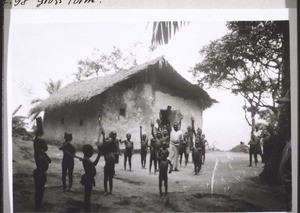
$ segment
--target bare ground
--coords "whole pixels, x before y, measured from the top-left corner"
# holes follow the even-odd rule
[[[133,157],[133,171],[123,170],[123,155],[120,159],[120,164],[116,164],[116,175],[114,179],[114,195],[104,196],[103,181],[103,174],[104,160],[102,156],[97,166],[96,185],[93,189],[91,201],[93,212],[199,212],[242,212],[265,211],[285,211],[284,195],[280,187],[268,186],[260,182],[257,176],[262,171],[263,165],[262,163],[252,167],[247,167],[248,163],[248,154],[242,153],[216,152],[210,152],[206,153],[206,161],[199,175],[193,175],[193,164],[189,163],[187,167],[180,167],[180,171],[176,172],[172,172],[169,176],[169,193],[168,197],[160,198],[158,187],[158,174],[149,174],[147,161],[147,169],[142,169],[140,162],[140,155],[136,153]],[[44,206],[48,212],[83,212],[83,186],[79,183],[81,176],[84,172],[81,162],[75,159],[74,178],[74,192],[65,192],[62,190],[61,177],[61,166],[62,152],[55,146],[49,145],[48,154],[52,160],[47,175],[48,179],[44,197]],[[22,141],[14,137],[13,153],[14,167],[13,186],[14,212],[32,212],[34,203],[34,186],[32,172],[35,166],[33,158],[33,147],[31,141]],[[77,155],[83,155],[79,151]],[[146,159],[149,161],[149,154]]]

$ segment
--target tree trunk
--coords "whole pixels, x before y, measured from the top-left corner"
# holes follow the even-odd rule
[[[287,142],[291,138],[290,111],[290,102],[286,103],[282,103],[279,108],[279,116],[278,125],[277,129],[276,136],[273,142],[274,144],[270,158],[268,162],[266,162],[264,169],[260,175],[261,178],[271,184],[276,184],[280,183],[279,168],[283,150]],[[290,59],[289,50],[289,24],[282,22],[279,25],[282,31],[283,35],[283,55],[282,78],[282,86],[281,97],[284,97],[288,91],[290,87],[290,67],[289,63]]]

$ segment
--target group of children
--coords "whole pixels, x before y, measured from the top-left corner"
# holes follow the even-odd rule
[[[162,184],[164,181],[165,193],[166,196],[168,192],[168,172],[177,171],[178,159],[180,155],[180,166],[182,162],[182,156],[185,155],[185,165],[187,165],[190,151],[192,151],[192,158],[194,165],[194,173],[198,174],[205,159],[205,137],[200,128],[195,133],[194,124],[194,120],[192,117],[192,126],[188,126],[186,134],[182,134],[181,127],[181,119],[179,123],[175,122],[173,125],[159,126],[155,128],[153,123],[151,123],[151,129],[152,137],[149,144],[147,135],[142,133],[142,126],[140,126],[140,133],[141,147],[140,151],[141,157],[141,164],[142,168],[146,168],[147,149],[150,149],[149,173],[151,173],[152,165],[154,166],[154,173],[159,172],[159,188],[160,196],[162,196]],[[98,164],[101,155],[103,155],[105,160],[104,173],[104,185],[105,195],[112,194],[113,186],[113,178],[115,174],[115,164],[119,163],[120,148],[119,144],[125,144],[124,161],[124,168],[126,171],[127,161],[129,165],[129,172],[132,168],[131,158],[134,153],[134,144],[131,140],[131,134],[127,133],[125,141],[118,140],[116,131],[110,132],[108,137],[105,136],[105,132],[101,130],[102,139],[97,142],[98,153],[94,162],[90,160],[94,150],[92,145],[87,144],[82,146],[83,157],[75,156],[76,150],[71,143],[72,137],[72,133],[65,133],[64,137],[65,142],[58,148],[63,151],[62,170],[62,179],[63,189],[72,191],[74,162],[74,158],[78,158],[82,162],[84,170],[80,183],[84,186],[84,207],[85,211],[90,211],[90,200],[93,186],[95,186],[96,165]],[[46,180],[46,172],[51,161],[46,153],[47,149],[46,141],[41,138],[43,134],[37,131],[34,143],[34,152],[36,165],[37,167],[34,172],[35,192],[35,210],[41,210],[44,191]],[[69,184],[67,188],[66,179],[68,173]],[[109,184],[109,192],[108,189],[108,182]],[[195,135],[195,142],[193,139]]]
[[[147,152],[147,147],[151,148],[150,149],[150,155],[149,172],[151,175],[152,164],[154,164],[154,174],[157,170],[157,163],[159,163],[158,159],[161,159],[159,150],[162,148],[162,144],[165,143],[167,148],[170,152],[169,158],[174,165],[174,171],[178,171],[177,164],[178,166],[178,157],[179,159],[180,166],[182,165],[182,161],[183,155],[185,158],[185,165],[186,167],[189,161],[189,155],[192,151],[192,160],[194,164],[194,168],[195,174],[199,173],[202,165],[205,161],[205,157],[207,141],[206,142],[205,136],[200,128],[198,128],[196,133],[194,126],[194,120],[195,119],[191,118],[191,124],[193,125],[187,127],[187,131],[183,134],[181,130],[181,119],[179,123],[175,122],[173,125],[159,126],[155,128],[153,122],[151,125],[151,130],[152,138],[150,139],[150,143],[148,146],[148,139],[146,135],[142,133],[142,127],[140,127],[141,149],[141,160],[142,168],[145,168]]]

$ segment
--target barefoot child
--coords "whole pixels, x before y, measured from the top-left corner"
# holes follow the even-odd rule
[[[155,153],[156,157],[158,152],[162,146],[162,142],[166,140],[165,139],[163,136],[162,132],[159,130],[156,131],[156,135],[154,131],[154,130],[153,126],[154,127],[153,123],[151,124],[152,132],[151,130],[152,135],[156,142],[155,151]],[[159,163],[160,159],[157,158],[157,162]],[[159,172],[159,167],[158,170]]]
[[[200,142],[200,144],[202,152],[202,164],[204,164],[205,160],[206,149],[207,141],[205,138],[205,134],[202,134]]]
[[[131,135],[129,132],[126,136],[127,140],[126,140],[122,142],[121,140],[121,143],[125,143],[125,147],[124,162],[124,170],[126,170],[126,166],[127,160],[128,158],[129,167],[129,171],[131,171],[131,164],[132,166],[131,161],[132,156],[134,153],[134,144],[132,140],[131,142]]]
[[[195,131],[194,122],[195,122],[194,117],[191,117],[191,126],[189,126],[187,127],[187,131],[186,133],[188,137],[189,141],[189,147],[191,151],[194,146],[194,135]]]
[[[67,187],[66,182],[66,177],[68,172],[69,186],[69,191],[73,190],[72,189],[73,177],[74,161],[74,157],[79,157],[75,156],[76,149],[75,148],[71,143],[72,139],[72,133],[67,133],[67,131],[64,135],[65,142],[59,147],[60,148],[58,149],[63,151],[62,170],[62,176],[63,190],[66,190]]]
[[[198,139],[200,141],[202,134],[202,128],[201,130],[198,126],[197,131],[196,133],[195,129],[193,124],[192,129],[192,130],[195,136],[195,140]]]
[[[179,148],[179,152],[180,160],[179,158],[180,166],[182,166],[182,159],[184,154],[185,160],[185,166],[187,166],[189,154],[189,139],[187,134],[186,132],[183,136],[183,140],[180,141]]]
[[[162,141],[164,140],[162,133],[159,129],[158,129],[155,134],[154,129],[154,125],[155,124],[151,123],[151,132],[153,137],[156,141],[156,153],[157,155],[157,151],[161,148]]]
[[[169,174],[170,172],[171,174],[173,165],[171,164],[170,160],[167,159],[169,153],[166,144],[166,142],[163,142],[163,147],[159,150],[158,154],[160,159],[159,164],[159,186],[160,196],[162,196],[162,183],[164,180],[165,192],[165,196],[167,196],[168,192],[168,168],[170,164],[170,167]]]
[[[201,170],[202,162],[202,152],[201,145],[198,139],[196,139],[195,143],[195,147],[193,148],[192,155],[194,166],[194,171],[195,175],[199,174],[200,170]]]
[[[167,126],[162,132],[163,136],[163,140],[166,141],[167,147],[168,148],[169,148],[170,140],[170,135],[167,129]]]
[[[156,141],[153,137],[150,141],[150,145],[148,146],[150,149],[150,158],[149,167],[149,171],[150,175],[151,173],[152,162],[154,165],[154,174],[156,173],[157,169],[157,162],[156,147]]]
[[[197,131],[197,132],[195,131],[194,122],[195,121],[193,117],[192,118],[192,132],[193,132],[195,136],[195,145],[197,141],[197,143],[200,143],[200,147],[203,147],[202,142],[202,128],[201,130],[198,126]],[[202,160],[203,156],[203,150],[201,150],[201,161],[203,164]],[[191,150],[193,150],[193,148],[191,145]]]
[[[46,153],[48,149],[47,145],[45,140],[41,138],[43,134],[42,132],[37,131],[36,136],[34,140],[34,154],[36,166],[36,168],[33,172],[34,181],[35,187],[35,210],[38,211],[42,211],[43,209],[42,203],[44,194],[45,186],[47,178],[46,173],[51,162],[51,160]]]
[[[93,154],[93,148],[91,145],[87,144],[82,147],[82,151],[84,155],[84,157],[80,159],[82,162],[84,169],[85,173],[82,177],[81,180],[81,184],[85,186],[84,199],[84,209],[85,211],[89,211],[91,210],[90,205],[90,199],[92,191],[92,187],[95,186],[95,180],[94,178],[96,174],[96,170],[95,166],[97,165],[100,158],[100,153],[98,149],[98,153],[97,157],[93,163],[90,159],[90,158]]]
[[[195,118],[191,117],[191,126],[189,126],[187,127],[187,131],[184,136],[184,140],[186,140],[187,146],[185,152],[185,160],[186,160],[185,164],[187,167],[188,159],[189,161],[189,156],[190,152],[194,146],[194,139],[193,135],[194,123],[194,119]]]
[[[114,131],[109,133],[109,137],[110,136],[107,140],[105,137],[105,133],[103,130],[101,133],[103,136],[103,143],[99,148],[104,156],[105,157],[104,176],[104,188],[105,192],[104,195],[112,194],[113,186],[113,178],[115,174],[116,153],[118,153],[118,146],[116,142],[116,138],[117,134]],[[109,182],[110,191],[108,193],[107,188],[107,183]]]
[[[169,156],[169,152],[167,148],[167,144],[164,140],[162,143],[162,147],[158,150],[157,155],[157,159],[158,161],[163,160],[161,159],[165,156],[167,157]]]
[[[142,126],[140,126],[140,131],[141,147],[141,152],[140,150],[141,156],[141,162],[142,168],[145,168],[146,163],[147,151],[148,143],[148,139],[146,135],[147,134],[142,134]]]

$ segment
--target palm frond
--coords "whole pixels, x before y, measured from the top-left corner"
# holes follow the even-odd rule
[[[48,82],[46,82],[44,83],[46,87],[46,91],[51,95],[62,87],[62,82],[64,81],[60,80],[54,81],[51,79],[49,79]]]
[[[151,44],[154,46],[168,44],[169,42],[174,36],[179,29],[189,24],[189,22],[183,21],[162,21],[158,22],[154,22],[153,24],[152,31],[152,37]]]

